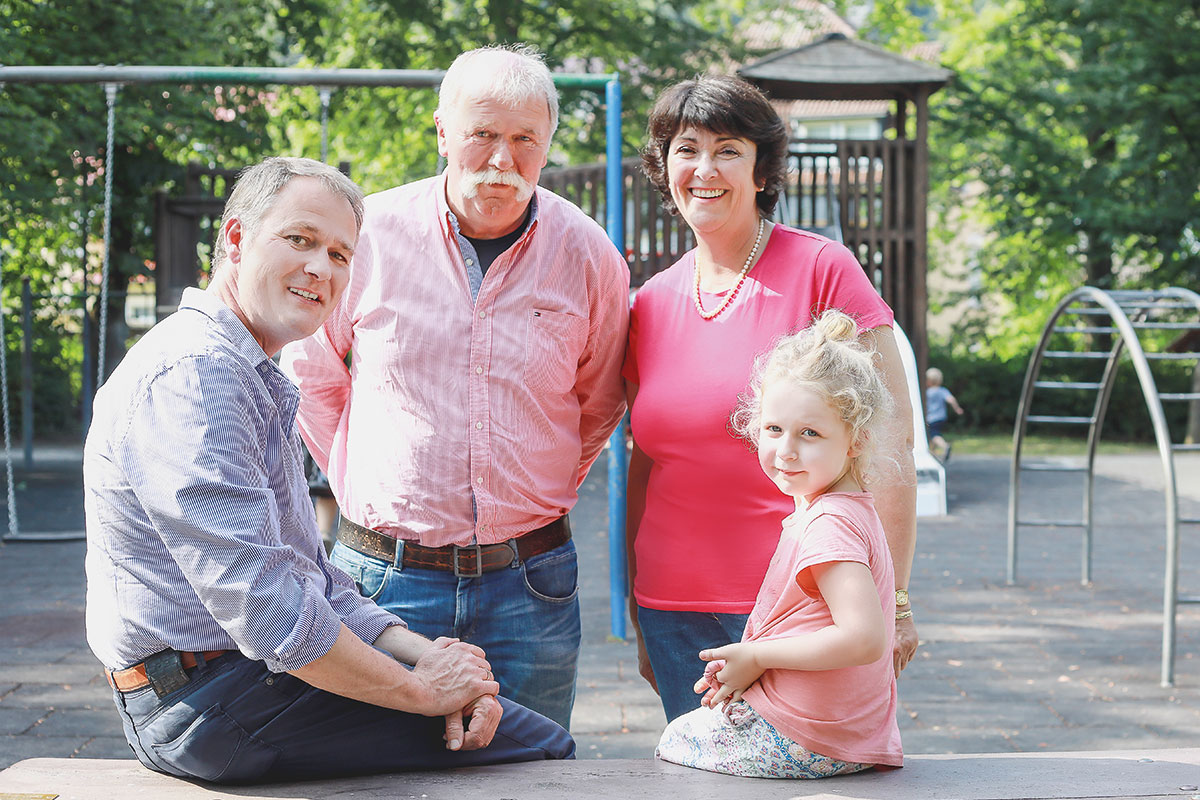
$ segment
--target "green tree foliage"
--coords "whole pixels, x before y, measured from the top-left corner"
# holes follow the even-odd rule
[[[623,93],[624,154],[633,155],[644,137],[646,113],[655,92],[667,83],[703,71],[735,50],[730,32],[737,16],[720,4],[695,0],[559,0],[553,3],[523,0],[282,0],[280,18],[290,50],[300,57],[300,65],[435,70],[445,69],[461,51],[484,45],[524,42],[545,53],[551,69],[580,73],[620,73]],[[433,118],[437,102],[434,89],[346,89],[335,92],[330,107],[330,152],[353,163],[353,176],[371,191],[433,174],[438,166]],[[561,121],[551,155],[552,166],[602,159],[605,149],[604,96],[591,90],[562,90]],[[310,88],[280,92],[279,110],[292,122],[278,130],[277,148],[312,155],[320,149],[316,91]]]
[[[270,3],[239,0],[75,0],[66,3],[23,0],[0,0],[5,25],[0,28],[0,48],[6,64],[28,66],[53,65],[140,64],[219,65],[262,64],[270,51],[261,33]],[[212,87],[128,86],[119,89],[116,110],[114,205],[121,208],[114,230],[116,258],[123,274],[136,274],[150,254],[145,246],[152,190],[178,178],[186,158],[237,164],[263,149],[263,110],[253,90],[216,91]],[[0,168],[4,217],[36,218],[56,226],[64,218],[80,222],[102,202],[106,136],[105,89],[95,84],[12,84],[0,89],[0,112],[9,131]],[[9,270],[22,266],[19,260],[5,264]]]
[[[106,105],[104,88],[96,84],[6,84],[0,90],[0,238],[4,312],[8,320],[19,320],[20,278],[28,275],[35,293],[74,294],[96,291],[100,274],[106,154]],[[179,180],[188,160],[238,165],[265,151],[264,124],[267,114],[256,90],[235,87],[130,85],[118,90],[115,111],[111,240],[110,367],[124,348],[123,293],[130,278],[145,274],[152,257],[153,191]],[[71,0],[0,0],[0,48],[5,64],[22,66],[124,64],[262,64],[270,55],[270,0]],[[40,431],[67,428],[76,420],[63,415],[56,398],[52,410],[40,406],[78,386],[80,302],[48,301],[38,302],[35,351],[59,354],[38,358],[35,417]],[[6,331],[11,365],[15,341],[11,324]]]
[[[1003,292],[1011,301],[1009,318],[963,321],[991,334],[990,348],[1002,354],[1029,347],[1052,305],[1072,288],[1085,283],[1103,288],[1144,288],[1200,284],[1200,242],[1196,241],[1200,206],[1200,10],[1192,0],[1011,0],[1001,4],[980,4],[979,12],[961,16],[945,34],[944,62],[958,73],[955,83],[938,98],[932,147],[934,179],[943,209],[960,202],[959,189],[981,181],[976,220],[990,233],[977,261],[987,290]]]
[[[648,103],[663,84],[707,69],[736,53],[732,31],[751,0],[394,0],[0,0],[0,57],[5,65],[173,65],[444,69],[460,51],[489,43],[527,42],[547,53],[550,66],[573,72],[621,73],[624,93],[624,153],[632,156],[642,141]],[[110,367],[118,361],[123,340],[121,294],[130,280],[144,279],[153,255],[153,193],[160,188],[177,192],[188,161],[223,167],[241,166],[269,153],[320,156],[321,108],[315,88],[161,85],[122,86],[117,97],[111,249]],[[104,88],[95,84],[9,84],[0,88],[0,251],[3,268],[3,305],[9,320],[18,319],[20,276],[31,276],[36,293],[89,291],[94,297],[101,264],[106,138]],[[431,89],[344,89],[333,92],[329,128],[329,159],[351,162],[352,175],[371,191],[434,173],[438,165],[432,117],[437,98]],[[601,159],[606,135],[602,96],[588,90],[563,91],[562,121],[551,156],[552,165]],[[64,358],[39,358],[39,365],[64,364],[53,376],[38,372],[38,398],[78,387],[80,308],[48,303],[38,313],[39,348],[59,337]],[[36,414],[39,427],[68,421],[57,411]],[[14,326],[8,326],[9,355],[16,356]]]

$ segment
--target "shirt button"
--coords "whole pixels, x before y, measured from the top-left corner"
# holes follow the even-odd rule
[[[477,366],[475,370],[476,374],[482,374],[483,370],[482,366]]]
[[[484,481],[484,480],[483,476],[479,476],[478,478],[477,476],[476,482],[478,485],[482,485]]]
[[[478,316],[482,319],[487,317],[486,311],[481,310]]]
[[[477,430],[482,429],[483,425],[484,424],[480,421],[475,422],[475,427]]]
[[[465,260],[466,265],[470,266],[474,264],[474,261],[469,258]]]

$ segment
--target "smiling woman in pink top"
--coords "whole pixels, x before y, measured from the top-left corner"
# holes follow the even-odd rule
[[[786,174],[787,129],[761,93],[740,79],[708,76],[674,85],[660,96],[650,118],[643,165],[670,213],[679,213],[695,233],[698,246],[636,293],[631,313],[629,343],[623,372],[632,415],[634,447],[630,463],[627,526],[632,615],[638,636],[640,672],[659,693],[669,720],[700,705],[692,687],[705,667],[697,652],[739,639],[776,545],[780,521],[794,509],[763,475],[754,458],[726,429],[729,416],[750,376],[753,359],[781,335],[803,329],[824,309],[839,308],[855,318],[865,343],[879,354],[879,368],[897,408],[893,458],[902,466],[897,480],[874,489],[894,561],[897,586],[907,586],[915,537],[915,504],[908,391],[892,331],[892,315],[850,250],[823,237],[769,222]],[[905,597],[899,596],[894,665],[897,674],[915,652],[917,640]]]

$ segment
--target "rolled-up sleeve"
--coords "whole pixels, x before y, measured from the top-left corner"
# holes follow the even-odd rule
[[[319,570],[281,538],[281,516],[300,513],[292,504],[302,501],[289,490],[285,474],[267,469],[268,458],[286,459],[290,440],[282,434],[274,407],[254,402],[253,376],[218,354],[185,358],[151,377],[146,391],[128,416],[128,428],[121,434],[119,452],[130,486],[183,578],[201,604],[247,657],[262,661],[275,671],[294,670],[319,658],[335,644],[342,620],[329,602]],[[186,606],[194,600],[165,594],[162,602]]]

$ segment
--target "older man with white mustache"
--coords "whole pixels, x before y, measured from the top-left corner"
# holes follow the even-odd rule
[[[486,48],[462,54],[444,75],[435,120],[445,174],[370,196],[345,298],[315,336],[286,348],[281,362],[302,388],[299,427],[318,464],[325,469],[344,516],[331,559],[355,578],[360,590],[424,635],[454,637],[483,648],[504,695],[567,726],[573,704],[580,633],[576,555],[567,516],[577,499],[577,489],[625,410],[620,371],[628,321],[629,268],[599,226],[569,202],[536,186],[558,121],[558,100],[549,71],[532,49]]]

